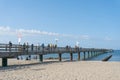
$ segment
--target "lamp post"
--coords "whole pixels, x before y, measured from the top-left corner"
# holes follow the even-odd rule
[[[76,46],[79,47],[79,43],[80,42],[76,41]]]
[[[18,33],[18,42],[20,46],[20,44],[22,35],[20,34],[22,33]]]
[[[56,38],[55,40],[56,42],[56,46],[58,44],[58,40],[60,40]]]
[[[20,42],[21,44],[21,38],[22,36],[20,32],[18,34],[18,42],[19,46],[18,51],[21,51]],[[17,56],[18,61],[19,60],[19,56]],[[22,55],[21,58],[22,60]],[[17,55],[18,55],[18,54],[17,53]]]
[[[18,42],[20,46],[21,38],[18,38]]]

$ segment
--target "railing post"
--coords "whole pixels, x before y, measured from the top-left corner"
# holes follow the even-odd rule
[[[9,44],[9,52],[11,52],[11,46]]]
[[[18,48],[17,50],[18,46],[16,45],[15,47],[15,51],[18,51]]]
[[[6,46],[6,52],[7,50],[7,44]]]
[[[38,47],[36,45],[36,52],[38,52]]]

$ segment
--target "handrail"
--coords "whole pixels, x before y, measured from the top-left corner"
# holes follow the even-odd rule
[[[1,44],[0,42],[0,57],[2,52],[3,54],[3,52],[6,53],[4,52],[8,53],[12,53],[16,54],[14,52],[18,53],[19,52],[20,53],[24,53],[29,54],[27,53],[32,54],[32,53],[37,54],[41,54],[56,53],[71,53],[86,52],[91,52],[89,51],[96,52],[101,52],[99,51],[104,52],[106,52],[110,50],[111,49],[100,49],[90,48],[86,48],[72,47],[50,47],[46,46],[42,47],[43,46],[38,46],[24,45],[26,46],[17,44],[12,44],[12,46],[11,46],[8,44]],[[19,55],[21,54],[17,54]]]

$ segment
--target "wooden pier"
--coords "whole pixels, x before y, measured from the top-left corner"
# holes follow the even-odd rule
[[[0,44],[0,58],[2,58],[2,65],[3,67],[7,66],[7,58],[15,58],[21,55],[39,55],[39,58],[40,62],[43,62],[43,55],[52,54],[58,54],[59,58],[59,61],[62,61],[62,54],[67,53],[71,54],[70,55],[70,59],[72,62],[73,58],[73,54],[76,53],[78,53],[78,61],[80,61],[80,55],[82,51],[84,55],[84,60],[88,58],[90,58],[98,55],[101,54],[111,51],[111,49],[104,49],[88,48],[84,48],[74,47],[76,48],[70,47],[57,47],[41,46],[34,46],[33,44],[31,45],[26,45],[12,44],[12,46],[9,45],[11,44]],[[86,54],[88,54],[88,57],[86,57]]]

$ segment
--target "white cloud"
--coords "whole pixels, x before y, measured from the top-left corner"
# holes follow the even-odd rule
[[[33,29],[29,30],[31,29],[13,29],[9,27],[4,26],[0,26],[0,34],[3,35],[14,35],[20,33],[23,35],[36,35],[36,34],[40,35],[38,34],[43,35],[56,36],[58,36],[61,34],[53,32],[42,31]]]
[[[89,40],[90,38],[90,36],[88,35],[81,35],[80,38],[82,39]]]
[[[19,29],[15,31],[18,32],[26,34],[37,34],[44,35],[57,36],[59,35],[59,33],[49,32],[36,30],[33,29],[29,30],[22,29]]]
[[[0,31],[10,31],[10,27],[6,26],[8,27],[0,26]]]
[[[4,26],[0,26],[0,34],[2,35],[6,35],[11,36],[12,35],[16,36],[20,34],[22,35],[20,36],[25,36],[38,35],[36,36],[40,35],[44,35],[53,36],[63,37],[75,39],[82,40],[86,40],[90,39],[89,35],[78,35],[80,36],[76,35],[66,34],[61,34],[53,32],[42,31],[33,29],[13,29],[7,26],[8,27]]]
[[[7,35],[15,35],[15,31],[10,28],[11,27],[5,26],[0,26],[0,35],[4,35],[2,36]]]

